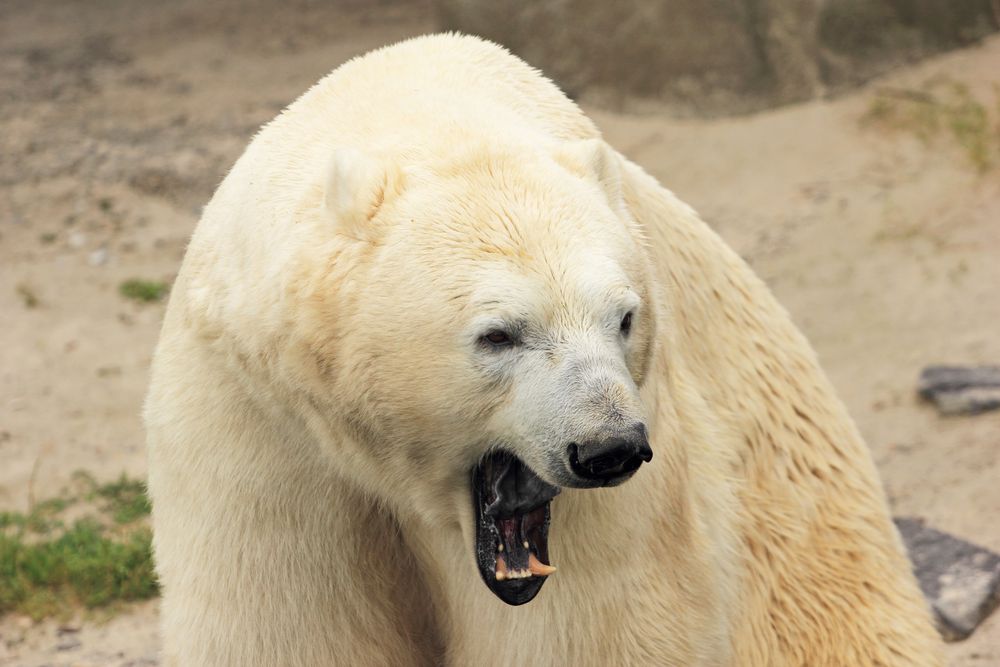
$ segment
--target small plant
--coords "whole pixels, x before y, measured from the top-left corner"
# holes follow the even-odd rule
[[[862,117],[862,125],[878,125],[886,129],[907,132],[914,135],[926,145],[940,132],[941,122],[941,109],[932,96],[919,91],[905,90],[883,89],[873,99],[866,114]]]
[[[961,149],[978,172],[984,173],[1000,162],[1000,88],[994,85],[995,107],[993,111],[974,97],[966,85],[956,81],[938,78],[929,80],[918,90],[885,88],[879,90],[862,119],[862,124],[879,126],[885,129],[908,132],[928,145],[945,131]]]
[[[91,498],[96,497],[109,501],[102,509],[110,514],[117,524],[128,524],[149,515],[151,511],[151,506],[146,491],[146,485],[144,481],[128,478],[124,473],[117,481],[95,486],[91,494]]]
[[[131,279],[122,283],[119,287],[120,294],[126,298],[147,303],[159,301],[166,295],[169,289],[168,285],[163,282],[138,279]]]
[[[123,476],[113,483],[97,484],[89,474],[79,473],[73,478],[83,492],[75,496],[65,495],[38,503],[26,514],[15,512],[0,512],[0,615],[15,610],[37,619],[53,615],[65,615],[75,604],[94,609],[117,602],[150,598],[158,592],[151,551],[151,532],[144,520],[151,510],[143,482]],[[68,508],[89,502],[95,504],[97,514],[78,519],[67,527],[61,516]]]
[[[22,283],[16,286],[16,291],[21,298],[26,308],[32,309],[37,307],[40,305],[40,301],[34,290],[26,284]]]
[[[991,167],[1000,150],[1000,145],[995,145],[1000,136],[992,137],[988,109],[972,97],[967,87],[961,84],[955,84],[953,89],[955,100],[950,106],[946,118],[953,137],[961,145],[972,162],[980,172],[985,172]]]

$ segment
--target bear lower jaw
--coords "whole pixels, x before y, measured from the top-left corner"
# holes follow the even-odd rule
[[[476,523],[475,550],[477,564],[483,581],[494,594],[507,604],[518,605],[528,602],[536,596],[547,576],[556,570],[548,564],[547,540],[550,517],[550,502],[561,490],[542,480],[515,455],[503,451],[487,454],[472,473],[472,493]]]

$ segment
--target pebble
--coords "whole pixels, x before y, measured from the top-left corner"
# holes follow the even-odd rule
[[[1000,408],[1000,366],[929,366],[921,372],[918,389],[918,393],[923,399],[933,402],[942,415],[972,415]]]
[[[111,256],[107,246],[102,246],[89,254],[88,259],[88,263],[92,266],[102,266],[106,264]]]
[[[87,238],[85,234],[78,231],[76,231],[69,234],[67,242],[70,247],[76,249],[82,248],[87,243]]]
[[[75,650],[81,647],[81,642],[75,638],[69,638],[61,641],[56,644],[56,650],[60,652],[71,651]]]
[[[56,631],[58,636],[62,636],[68,634],[73,634],[77,633],[81,630],[81,626],[77,624],[64,623],[58,626]]]

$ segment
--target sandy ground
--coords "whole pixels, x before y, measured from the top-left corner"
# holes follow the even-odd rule
[[[354,54],[434,28],[426,5],[417,3],[256,4],[103,2],[82,10],[81,3],[58,0],[44,3],[7,1],[0,5],[0,433],[0,509],[26,509],[30,499],[54,495],[80,467],[102,478],[145,473],[145,458],[139,411],[163,306],[132,304],[118,295],[117,285],[130,277],[171,281],[200,209],[256,128],[328,71]],[[1000,551],[1000,413],[972,418],[942,418],[914,397],[915,378],[926,363],[1000,363],[1000,169],[978,174],[955,145],[943,139],[924,144],[907,135],[866,128],[859,123],[878,86],[908,87],[942,75],[967,83],[984,102],[997,104],[991,86],[1000,82],[1000,37],[901,71],[843,99],[801,105],[743,118],[706,121],[671,121],[665,113],[630,116],[589,109],[610,141],[695,206],[766,279],[811,340],[870,444],[896,515],[925,517],[932,525]],[[0,620],[0,665],[156,665],[156,601],[132,606],[112,618],[36,624],[12,615]],[[948,647],[953,665],[1000,665],[1000,612],[969,640]]]

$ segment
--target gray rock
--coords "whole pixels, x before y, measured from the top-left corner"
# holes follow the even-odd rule
[[[81,647],[81,642],[75,638],[66,638],[57,643],[56,650],[60,652],[69,651],[75,651]]]
[[[942,415],[973,415],[1000,408],[1000,389],[971,388],[963,390],[948,392],[942,392],[935,396],[934,402]]]
[[[1000,555],[924,525],[923,519],[897,518],[895,522],[907,547],[920,587],[931,605],[939,631],[947,642],[966,639],[990,614],[1000,602]]]
[[[57,626],[56,632],[58,637],[62,637],[66,635],[79,633],[82,627],[76,623],[64,623]]]
[[[101,266],[106,265],[110,257],[110,251],[106,245],[102,245],[90,253],[88,257],[88,263],[92,266]]]
[[[86,244],[87,240],[86,235],[81,232],[74,232],[69,235],[68,240],[68,244],[71,248],[76,249],[82,248]]]
[[[588,93],[613,102],[623,94],[665,99],[699,113],[728,113],[802,100],[865,81],[894,65],[950,47],[969,43],[998,29],[998,18],[991,0],[761,0],[623,0],[617,3],[597,0],[562,0],[556,2],[473,0],[434,0],[442,27],[480,35],[499,42],[554,78],[572,97]]]
[[[929,366],[922,371],[919,382],[918,393],[924,399],[933,402],[941,413],[947,415],[976,414],[1000,408],[1000,366],[961,367],[957,366]]]

